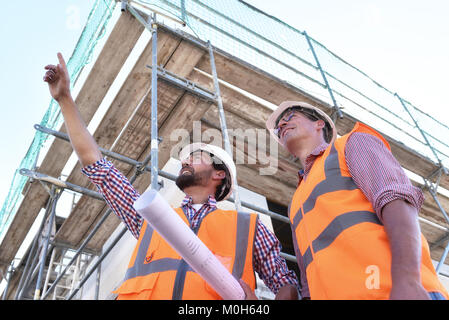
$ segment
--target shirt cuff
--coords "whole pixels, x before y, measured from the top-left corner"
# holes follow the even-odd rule
[[[102,182],[107,175],[110,170],[113,166],[112,162],[108,161],[106,158],[102,158],[94,163],[85,167],[81,169],[82,173],[86,175],[94,184],[98,184]]]
[[[390,186],[388,190],[383,190],[377,195],[373,198],[375,199],[374,208],[378,217],[382,222],[382,210],[384,206],[392,201],[397,200],[401,200],[405,201],[414,207],[419,212],[424,201],[423,193],[421,189],[412,185],[405,185],[398,184]]]

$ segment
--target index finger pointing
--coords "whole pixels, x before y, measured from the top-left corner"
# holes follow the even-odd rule
[[[63,67],[66,67],[66,64],[64,59],[61,53],[59,52],[58,51],[57,55],[59,62]]]

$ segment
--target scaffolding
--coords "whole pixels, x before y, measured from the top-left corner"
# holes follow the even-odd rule
[[[93,75],[90,86],[103,77],[114,78],[145,28],[151,33],[151,44],[146,47],[116,99],[113,103],[114,107],[129,104],[128,110],[116,110],[106,115],[95,135],[103,155],[115,160],[118,168],[127,174],[131,183],[142,189],[150,183],[152,189],[161,188],[160,177],[175,181],[175,175],[159,169],[160,163],[166,163],[174,143],[166,139],[172,130],[199,121],[207,128],[220,130],[226,151],[233,157],[233,149],[250,157],[248,140],[243,147],[231,142],[227,119],[235,129],[247,124],[262,129],[270,108],[255,102],[251,97],[240,92],[235,87],[275,104],[288,99],[305,100],[321,108],[335,119],[339,135],[348,132],[359,118],[351,108],[357,106],[378,117],[394,114],[398,118],[399,111],[387,110],[361,89],[350,87],[332,72],[328,61],[316,51],[325,48],[303,32],[291,30],[296,36],[301,35],[305,49],[311,56],[307,59],[294,54],[293,48],[280,47],[272,36],[254,31],[253,26],[245,26],[230,17],[218,1],[208,4],[200,0],[162,1],[121,1],[121,16],[110,37],[123,40],[122,46],[109,70]],[[123,226],[105,249],[103,245],[118,224],[100,193],[94,191],[75,173],[79,164],[65,181],[57,177],[70,154],[69,138],[62,128],[58,131],[41,123],[34,126],[39,134],[56,137],[40,168],[22,168],[19,173],[29,181],[25,187],[24,200],[36,203],[33,210],[45,206],[45,215],[29,250],[23,269],[14,268],[14,247],[0,260],[7,283],[3,296],[4,300],[8,297],[11,281],[15,277],[15,299],[73,299],[94,272],[99,270],[102,262],[128,230]],[[449,218],[446,212],[449,200],[437,192],[440,185],[449,190],[446,165],[449,158],[449,148],[441,136],[430,133],[421,111],[396,94],[392,94],[405,116],[399,119],[407,126],[397,127],[382,117],[384,126],[379,131],[384,133],[401,165],[424,178],[421,186],[434,202],[426,201],[420,220],[423,231],[431,245],[432,257],[439,261],[436,270],[441,273],[449,251]],[[288,203],[295,188],[295,176],[300,164],[280,149],[279,153],[280,169],[276,177],[253,176],[261,166],[260,158],[252,166],[238,166],[239,184],[279,203]],[[55,226],[55,210],[59,197],[65,189],[84,195],[59,231]],[[285,215],[242,201],[237,188],[230,200],[239,211],[244,208],[260,212],[285,225],[290,223]],[[245,35],[237,39],[226,27],[214,25],[200,9],[215,15],[216,20],[227,19]],[[89,122],[105,93],[90,104],[80,104],[88,95],[81,95],[76,101]],[[78,235],[69,235],[76,221],[88,207],[95,212]],[[110,41],[100,55],[98,65],[111,58],[114,42]],[[260,19],[271,19],[270,23],[280,23],[242,2],[237,0],[235,5],[244,6]],[[239,43],[245,40],[244,36],[258,41],[245,42],[242,49],[234,54],[229,45],[229,39]],[[160,21],[160,17],[191,28],[194,34],[174,28]],[[275,43],[286,59],[277,57],[260,44],[262,40],[272,49]],[[257,53],[261,60],[248,62],[244,53],[248,48]],[[50,170],[44,166],[55,166],[55,150],[59,151],[60,169]],[[132,87],[138,87],[142,97],[127,98]],[[291,263],[296,263],[295,256],[282,251],[281,256]],[[111,129],[107,122],[123,115],[124,119]],[[287,77],[293,73],[303,79],[300,86]],[[4,250],[5,243],[17,241],[8,233],[0,248]],[[411,139],[421,144],[412,149],[406,146]],[[265,155],[271,155],[274,147],[265,145]],[[390,138],[400,131],[403,140]],[[104,137],[106,133],[115,137],[113,143]],[[97,272],[97,299],[101,274]],[[200,28],[211,28],[215,37],[206,32]],[[150,179],[141,179],[145,172],[150,172]],[[285,69],[271,72],[274,65]],[[281,78],[277,75],[288,70],[288,74]],[[132,133],[122,133],[123,125]],[[289,64],[292,54],[297,61]],[[136,145],[129,149],[125,147],[127,143]],[[139,76],[146,70],[147,78]],[[271,194],[267,194],[266,186],[271,188]],[[88,197],[97,200],[92,205]],[[350,95],[355,92],[360,100]],[[227,75],[218,76],[220,70]],[[142,138],[139,133],[149,136]]]

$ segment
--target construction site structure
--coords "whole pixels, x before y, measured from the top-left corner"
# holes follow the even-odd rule
[[[79,87],[75,101],[85,122],[89,124],[98,118],[93,134],[103,153],[125,175],[141,194],[149,187],[159,191],[172,206],[178,207],[184,195],[173,182],[179,169],[178,151],[186,144],[199,141],[217,144],[234,157],[237,167],[237,190],[229,200],[218,203],[218,208],[257,212],[265,224],[271,228],[281,242],[288,266],[299,274],[295,259],[287,208],[296,187],[300,162],[274,143],[265,127],[265,122],[275,106],[286,100],[304,101],[320,108],[334,118],[339,136],[348,133],[357,121],[362,121],[380,131],[390,144],[393,154],[412,177],[413,184],[423,189],[425,201],[419,214],[420,228],[430,245],[431,255],[442,283],[449,289],[448,253],[449,247],[449,219],[446,213],[449,207],[447,167],[449,163],[448,128],[331,53],[308,35],[292,28],[241,1],[158,0],[154,1],[96,1],[86,30],[97,40],[106,34],[101,50],[88,68],[86,63],[72,70],[71,77]],[[72,162],[73,152],[64,126],[59,118],[50,125],[36,124],[37,134],[45,136],[49,144],[45,155],[37,153],[19,172],[26,182],[21,186],[22,200],[3,206],[0,251],[0,268],[3,279],[3,299],[114,299],[112,293],[121,283],[136,241],[107,205],[101,195],[81,172],[81,164]],[[58,205],[65,194],[73,199],[67,215],[58,214]],[[259,279],[256,294],[261,298],[270,299],[274,296]],[[344,80],[332,66],[331,58],[349,69]],[[34,223],[37,227],[29,243],[24,242]],[[240,19],[229,11],[229,7],[248,19]],[[80,55],[92,57],[93,47]],[[364,79],[367,90],[363,90],[358,79]],[[24,246],[24,254],[18,258],[16,253]],[[252,19],[256,20],[267,29],[258,28]],[[97,14],[101,23],[92,27]],[[86,75],[84,81],[79,82],[81,72]],[[298,47],[288,47],[287,42]]]

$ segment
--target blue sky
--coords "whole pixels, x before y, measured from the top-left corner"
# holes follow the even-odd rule
[[[92,2],[86,1],[48,0],[42,1],[25,0],[27,1],[13,1],[3,2],[0,14],[0,35],[2,51],[0,81],[2,101],[2,120],[0,146],[2,153],[0,161],[0,203],[3,204],[8,192],[15,171],[19,166],[31,143],[35,132],[33,125],[40,122],[50,103],[50,97],[47,85],[42,80],[44,73],[43,67],[47,64],[57,62],[56,52],[61,51],[68,61],[70,57],[89,14]]]
[[[448,0],[431,0],[427,1],[409,0],[386,1],[354,0],[274,1],[246,0],[251,4],[301,30],[305,30],[314,38],[341,57],[366,73],[390,90],[399,94],[444,122],[449,123],[447,89],[449,69],[449,24],[447,20],[449,5]],[[0,206],[6,197],[14,172],[18,167],[30,144],[35,132],[32,125],[39,123],[49,104],[50,98],[47,86],[42,80],[45,64],[57,63],[56,52],[62,52],[67,61],[72,53],[94,1],[54,0],[38,1],[27,0],[19,2],[11,1],[2,3],[0,30],[2,52],[0,82],[3,115],[2,120],[0,146],[2,153],[0,160]]]

